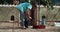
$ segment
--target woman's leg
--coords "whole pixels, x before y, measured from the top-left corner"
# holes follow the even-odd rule
[[[29,22],[30,21],[27,21],[26,17],[25,20],[25,27],[28,28]]]
[[[25,28],[25,18],[24,14],[21,13],[20,15],[20,19],[22,24],[22,28]]]
[[[26,28],[26,24],[25,26],[26,22],[23,20],[20,22],[22,23],[21,28]]]

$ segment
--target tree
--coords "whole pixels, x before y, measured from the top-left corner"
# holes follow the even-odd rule
[[[0,0],[0,4],[12,4],[13,0]]]
[[[44,3],[42,3],[43,5],[49,7],[47,8],[52,8],[53,10],[53,1],[51,0],[40,0]]]

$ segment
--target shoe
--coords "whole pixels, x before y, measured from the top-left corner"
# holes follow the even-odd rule
[[[26,27],[21,27],[21,29],[26,29]]]

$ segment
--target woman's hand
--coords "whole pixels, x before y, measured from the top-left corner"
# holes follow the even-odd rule
[[[32,18],[28,16],[26,17],[27,21],[30,21]]]

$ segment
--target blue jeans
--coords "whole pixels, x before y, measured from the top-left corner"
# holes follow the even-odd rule
[[[20,13],[20,19],[23,26],[25,26],[25,14],[24,13]]]
[[[30,21],[27,21],[26,17],[25,20],[25,27],[28,28],[29,22]]]
[[[20,19],[24,27],[25,26],[27,29],[28,27],[28,25],[29,23],[26,18],[24,13],[20,13]]]

